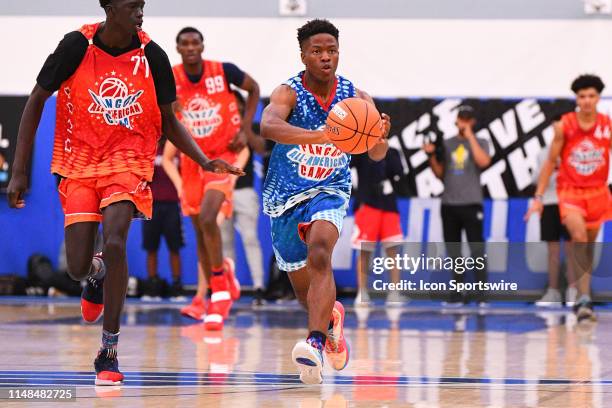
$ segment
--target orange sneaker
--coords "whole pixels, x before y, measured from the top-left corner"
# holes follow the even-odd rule
[[[192,318],[196,320],[202,320],[206,314],[207,305],[205,301],[200,297],[194,296],[191,303],[180,310],[181,314]]]
[[[228,282],[228,286],[231,297],[234,301],[239,299],[241,294],[241,287],[239,282],[235,275],[235,265],[234,261],[230,258],[226,257],[223,262],[224,270],[227,277]]]
[[[336,301],[332,312],[333,326],[328,330],[327,339],[325,346],[325,353],[329,362],[335,370],[339,371],[345,368],[349,361],[349,348],[343,333],[343,327],[345,314],[343,306],[340,302]]]

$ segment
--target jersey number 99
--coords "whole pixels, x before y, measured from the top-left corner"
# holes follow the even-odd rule
[[[213,77],[209,77],[205,79],[205,85],[207,89],[207,91],[209,95],[217,93],[222,92],[225,90],[225,84],[222,76],[218,75]]]

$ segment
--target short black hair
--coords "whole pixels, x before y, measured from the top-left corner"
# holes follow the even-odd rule
[[[578,77],[573,81],[571,86],[571,90],[576,94],[581,90],[591,88],[595,88],[600,95],[605,87],[605,85],[600,77],[595,75],[589,74],[585,74]]]
[[[189,26],[182,28],[179,32],[176,37],[176,42],[178,45],[180,37],[180,36],[186,33],[194,33],[198,34],[202,42],[204,42],[204,38],[202,33],[197,29],[193,27]]]
[[[113,0],[99,0],[100,6],[105,9],[105,8],[111,4]]]
[[[332,23],[325,19],[315,19],[309,21],[297,30],[297,38],[301,49],[302,48],[303,42],[315,35],[323,33],[332,35],[338,42],[339,36],[339,31]]]

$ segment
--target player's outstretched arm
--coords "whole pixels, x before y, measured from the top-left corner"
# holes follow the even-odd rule
[[[558,161],[565,142],[564,138],[563,127],[560,121],[554,124],[554,137],[551,145],[549,154],[547,158],[544,162],[538,179],[536,190],[534,195],[535,199],[524,217],[525,221],[527,221],[533,213],[542,213],[543,208],[542,197],[548,186],[550,178],[553,173]]]
[[[388,144],[387,139],[390,129],[391,125],[390,118],[386,113],[381,113],[382,119],[381,125],[383,132],[383,136],[379,140],[377,144],[368,151],[368,155],[370,159],[375,161],[379,161],[383,160],[386,156],[388,149]],[[375,105],[373,98],[368,94],[364,91],[356,89],[356,93],[359,98],[366,100],[374,105]]]
[[[242,170],[229,164],[222,160],[211,160],[207,158],[193,139],[188,131],[178,120],[175,115],[171,104],[160,105],[162,120],[162,131],[171,143],[193,160],[205,170],[217,173],[228,173],[240,176],[245,174]]]
[[[296,100],[295,92],[289,86],[283,85],[279,85],[273,92],[270,98],[270,102],[263,112],[261,126],[261,133],[264,138],[269,139],[282,144],[319,144],[328,143],[329,140],[323,131],[314,131],[305,129],[290,125],[286,121],[295,106]]]
[[[11,172],[12,176],[7,189],[9,205],[12,208],[22,208],[26,205],[23,196],[27,187],[27,168],[30,160],[32,147],[35,139],[36,133],[44,107],[45,101],[53,94],[38,85],[36,85],[32,91],[25,106],[22,116],[19,128],[15,156]]]

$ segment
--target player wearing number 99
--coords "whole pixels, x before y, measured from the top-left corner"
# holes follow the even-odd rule
[[[59,186],[60,199],[65,215],[65,239],[69,274],[74,280],[88,279],[82,294],[81,307],[83,318],[88,322],[94,322],[104,313],[102,345],[94,363],[97,385],[116,385],[124,379],[118,367],[117,352],[120,316],[127,288],[126,239],[131,220],[135,216],[151,217],[152,197],[148,184],[152,178],[157,141],[162,132],[204,170],[241,175],[242,171],[220,160],[209,160],[194,142],[189,133],[177,120],[171,107],[176,97],[174,80],[167,54],[142,31],[144,0],[99,0],[106,15],[105,22],[85,25],[78,30],[68,33],[45,62],[24,110],[19,131],[12,177],[8,186],[9,203],[12,208],[25,208],[24,194],[27,184],[26,170],[45,101],[58,90],[54,149],[51,170],[63,178]],[[94,255],[94,242],[100,221],[103,225],[104,253]]]
[[[176,80],[177,100],[175,107],[177,116],[190,132],[194,140],[209,157],[222,159],[237,165],[239,154],[247,142],[256,138],[251,129],[253,117],[256,111],[259,99],[259,86],[255,80],[233,64],[201,59],[204,49],[204,35],[194,27],[184,27],[176,36],[177,50],[183,62],[173,67],[174,76]],[[232,199],[235,177],[201,172],[198,164],[183,155],[180,162],[180,174],[173,160],[177,151],[171,143],[167,143],[164,152],[163,167],[179,192],[183,214],[190,216],[196,233],[198,259],[201,267],[198,272],[198,290],[190,305],[180,310],[183,314],[198,319],[205,315],[204,323],[207,330],[220,330],[234,300],[240,296],[240,286],[234,275],[233,260],[223,257],[221,237],[218,221],[232,216]],[[242,118],[230,84],[249,92]],[[208,279],[213,293],[207,311],[205,299]]]
[[[309,337],[294,346],[292,357],[300,372],[300,379],[306,383],[320,383],[324,348],[331,365],[338,370],[344,369],[349,359],[349,353],[342,332],[344,310],[341,304],[335,300],[336,292],[331,262],[332,251],[339,237],[350,194],[351,182],[349,165],[350,157],[331,144],[323,130],[328,113],[341,100],[352,97],[359,97],[373,102],[370,96],[354,87],[350,81],[336,74],[339,58],[339,31],[330,21],[315,19],[298,28],[298,38],[304,70],[274,90],[262,118],[262,136],[277,142],[272,153],[263,191],[264,210],[271,218],[273,248],[280,269],[288,272],[296,297],[307,310],[309,317]],[[382,127],[383,138],[367,153],[375,162],[384,159],[388,148],[386,137],[390,128],[390,118],[383,113]]]

